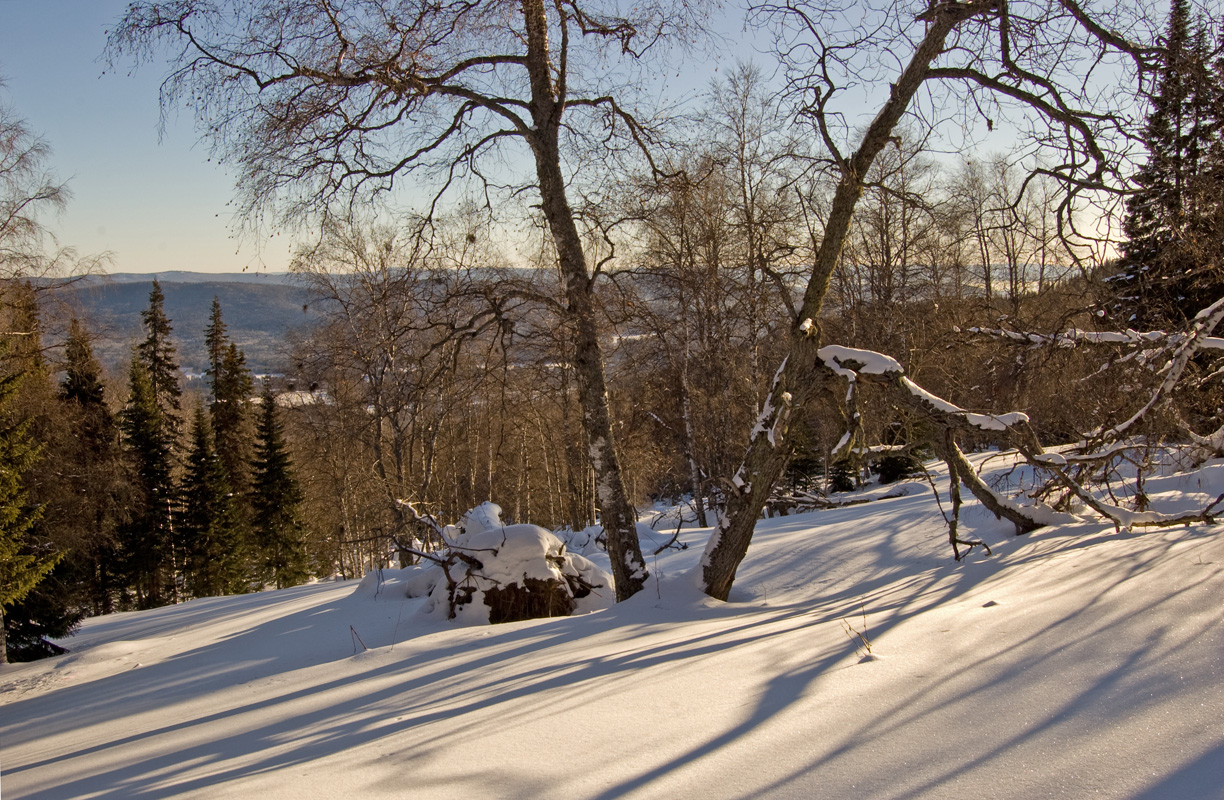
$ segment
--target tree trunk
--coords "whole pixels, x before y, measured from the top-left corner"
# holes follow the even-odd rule
[[[689,469],[690,489],[692,493],[697,524],[703,528],[708,526],[701,472],[696,456],[696,447],[688,366],[689,361],[688,330],[685,324],[678,387],[680,397],[683,423],[683,454]]]
[[[595,473],[595,491],[607,542],[618,601],[626,599],[642,589],[648,576],[636,531],[636,518],[627,496],[615,446],[602,352],[599,340],[592,281],[573,213],[567,199],[560,158],[559,133],[564,103],[554,84],[547,34],[547,18],[542,0],[521,0],[527,36],[527,66],[531,80],[533,130],[528,138],[533,148],[542,207],[556,250],[565,287],[569,318],[575,332],[573,362],[584,425],[587,432],[590,460]]]
[[[869,168],[890,139],[892,132],[925,79],[932,62],[942,52],[945,39],[960,22],[993,9],[992,2],[946,3],[932,6],[922,17],[928,22],[927,32],[905,69],[891,88],[890,96],[864,134],[858,149],[841,164],[841,176],[830,208],[824,236],[814,262],[799,317],[791,325],[789,353],[778,370],[751,436],[745,457],[733,480],[734,489],[703,554],[700,567],[702,590],[716,599],[726,600],[767,499],[789,461],[792,452],[786,437],[792,407],[804,408],[823,386],[829,373],[820,364],[818,353],[821,341],[820,314],[833,272],[837,266]]]

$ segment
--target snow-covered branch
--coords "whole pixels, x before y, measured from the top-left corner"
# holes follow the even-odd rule
[[[1074,521],[1075,517],[1042,504],[1022,505],[988,487],[954,441],[956,431],[995,434],[1000,444],[1014,447],[1027,464],[1049,475],[1079,502],[1120,529],[1151,526],[1168,526],[1213,521],[1212,511],[1224,501],[1223,495],[1201,511],[1179,514],[1166,514],[1148,510],[1136,511],[1103,501],[1069,473],[1067,464],[1113,457],[1132,444],[1122,440],[1125,433],[1150,410],[1166,402],[1189,361],[1224,316],[1224,298],[1199,314],[1189,332],[1179,339],[1165,379],[1143,409],[1105,434],[1113,446],[1070,457],[1044,451],[1024,413],[986,414],[970,412],[931,393],[908,378],[900,364],[888,356],[871,351],[832,346],[820,349],[820,357],[829,371],[853,384],[867,380],[884,387],[895,404],[915,411],[942,430],[942,436],[931,436],[933,446],[949,467],[953,480],[964,484],[985,507],[999,517],[1010,520],[1021,534],[1043,526]],[[1218,432],[1210,438],[1200,437],[1206,446],[1224,439],[1224,433]],[[957,539],[953,528],[953,545],[968,543]]]
[[[1020,411],[999,415],[970,412],[926,390],[905,376],[903,367],[894,359],[878,352],[838,346],[824,346],[819,351],[820,358],[829,370],[853,383],[862,378],[881,384],[892,385],[906,394],[905,405],[939,420],[944,426],[989,433],[1004,434],[1035,442],[1035,438],[1028,426],[1029,417]]]
[[[1224,315],[1224,297],[1197,314],[1191,328],[1176,347],[1163,381],[1147,403],[1127,421],[1105,432],[1104,437],[1108,442],[1122,437],[1152,409],[1166,405],[1191,358],[1202,349],[1204,340],[1215,338],[1210,336]]]
[[[1088,458],[1105,458],[1111,456],[1111,448],[1126,437],[1154,410],[1168,406],[1176,389],[1192,359],[1202,351],[1224,351],[1224,338],[1212,336],[1213,332],[1224,317],[1224,297],[1198,312],[1187,331],[1170,333],[1162,331],[1139,332],[1132,330],[1117,332],[1096,332],[1076,330],[1053,334],[1042,334],[995,329],[971,328],[968,332],[1035,347],[1074,347],[1080,344],[1120,346],[1134,348],[1142,354],[1142,359],[1164,376],[1146,403],[1122,423],[1100,432],[1091,438],[1105,444],[1105,449],[1089,454]],[[1193,442],[1208,454],[1224,452],[1224,426],[1208,436],[1197,435],[1178,415],[1179,422]]]
[[[972,327],[965,329],[966,333],[987,337],[1017,344],[1028,345],[1034,348],[1049,347],[1072,348],[1082,345],[1106,345],[1136,348],[1175,347],[1184,342],[1188,334],[1159,331],[1141,332],[1132,330],[1122,331],[1089,331],[1074,329],[1052,334],[1045,334],[993,328]],[[1210,336],[1200,339],[1199,350],[1224,350],[1224,338]]]

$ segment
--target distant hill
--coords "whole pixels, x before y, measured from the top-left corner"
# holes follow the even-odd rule
[[[178,283],[242,283],[296,285],[298,279],[293,274],[284,272],[255,271],[236,273],[205,273],[176,270],[154,273],[112,273],[89,280],[113,283],[149,283],[155,278],[164,284],[169,282]]]
[[[143,337],[140,313],[147,308],[153,279],[157,278],[165,295],[165,311],[170,319],[181,366],[186,373],[201,373],[206,364],[204,337],[213,298],[218,297],[229,336],[245,352],[249,368],[258,373],[282,371],[284,365],[286,334],[319,320],[312,292],[295,283],[292,275],[268,273],[211,274],[174,271],[152,275],[122,274],[88,278],[55,293],[60,313],[67,311],[79,315],[96,335],[95,349],[100,360],[112,370],[128,360],[132,345]]]

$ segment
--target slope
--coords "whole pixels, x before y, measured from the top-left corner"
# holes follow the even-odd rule
[[[699,596],[691,576],[705,531],[684,532],[690,549],[659,554],[649,590],[618,606],[580,617],[464,629],[417,613],[421,600],[404,599],[398,573],[369,576],[364,583],[328,583],[90,620],[60,659],[5,667],[0,674],[4,798],[164,797],[637,798],[1029,798],[1033,797],[1224,798],[1224,603],[1224,538],[1217,526],[1134,533],[1084,523],[1014,539],[1005,528],[967,505],[965,522],[995,550],[956,564],[948,554],[940,509],[929,487],[915,482],[905,495],[854,507],[762,521],[730,604]],[[1218,494],[1224,479],[1219,465],[1194,475],[1149,480],[1149,497],[1172,507]]]

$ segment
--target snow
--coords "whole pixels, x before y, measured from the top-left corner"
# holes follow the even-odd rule
[[[1141,332],[1129,329],[1125,331],[1087,331],[1073,328],[1056,334],[1043,334],[990,328],[970,327],[967,332],[1029,344],[1036,347],[1051,345],[1058,347],[1076,347],[1079,343],[1105,345],[1113,345],[1138,347],[1156,345],[1176,346],[1185,340],[1185,334],[1156,331]],[[1198,348],[1210,350],[1224,350],[1224,338],[1206,336],[1199,339]],[[1202,310],[1196,318],[1203,318]]]
[[[304,800],[308,798],[900,798],[1224,798],[1224,529],[1214,525],[1119,533],[1108,523],[1080,521],[1018,537],[968,497],[961,514],[961,534],[989,542],[993,557],[976,550],[962,563],[952,561],[941,512],[929,487],[917,482],[913,491],[853,506],[762,521],[728,604],[703,597],[691,578],[709,529],[680,531],[687,548],[654,556],[646,589],[625,603],[573,617],[495,625],[462,625],[423,613],[427,598],[406,596],[421,570],[384,570],[358,582],[334,582],[89,619],[62,657],[0,668],[0,758],[4,799],[174,797]],[[1203,506],[1224,490],[1224,465],[1214,461],[1201,472],[1153,476],[1144,487],[1155,508],[1167,514]],[[1002,475],[1011,465],[996,453],[984,476]],[[946,503],[947,474],[929,465]]]
[[[959,416],[969,425],[988,431],[1003,431],[1013,426],[1028,422],[1028,416],[1020,411],[997,415],[969,412],[929,392],[906,377],[902,366],[892,357],[873,351],[834,345],[821,347],[818,354],[825,366],[834,373],[847,379],[850,386],[847,402],[851,400],[858,375],[899,376],[900,385],[935,410]]]
[[[904,372],[902,366],[893,358],[878,352],[835,345],[827,345],[819,349],[818,355],[830,369],[839,374],[843,374],[842,363],[859,364],[854,369],[857,373],[876,375],[886,375]]]
[[[498,505],[490,501],[486,501],[479,506],[466,512],[461,520],[460,525],[465,534],[469,535],[491,530],[495,530],[504,526],[501,515],[503,509]]]
[[[574,613],[588,613],[611,605],[615,598],[613,577],[598,564],[578,553],[569,551],[566,541],[552,532],[531,524],[504,525],[501,517],[502,509],[496,503],[486,502],[464,514],[458,529],[448,526],[445,535],[451,551],[462,555],[465,559],[453,559],[448,568],[454,583],[455,596],[446,579],[446,572],[441,565],[418,565],[399,570],[381,570],[366,576],[353,595],[370,597],[372,578],[376,575],[379,588],[388,581],[392,588],[402,585],[397,597],[426,598],[418,613],[469,625],[489,624],[491,607],[484,601],[489,591],[515,585],[521,588],[528,586],[528,581],[544,581],[566,586],[568,577],[578,579],[591,589],[589,594],[574,598]],[[589,547],[592,542],[588,536],[584,544]],[[605,556],[598,561],[608,563]]]
[[[1012,412],[998,415],[969,412],[927,391],[907,378],[902,378],[901,383],[911,393],[936,410],[960,416],[969,424],[982,430],[995,431],[1003,431],[1016,425],[1028,422],[1030,418],[1022,412]]]

